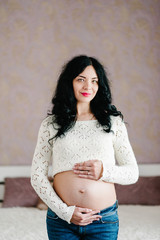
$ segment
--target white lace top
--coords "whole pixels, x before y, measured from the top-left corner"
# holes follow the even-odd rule
[[[53,176],[60,172],[71,170],[75,163],[82,162],[89,160],[101,160],[103,163],[103,175],[101,179],[103,181],[121,184],[131,184],[136,182],[138,178],[138,168],[132,148],[129,142],[126,128],[124,123],[120,117],[111,117],[112,127],[113,132],[108,133],[104,132],[97,120],[83,121],[77,121],[73,128],[68,131],[63,137],[51,141],[51,144],[47,141],[54,136],[57,130],[53,128],[52,121],[52,116],[48,116],[42,123],[39,131],[37,144],[34,155],[31,172],[31,183],[33,187],[42,200],[62,219],[69,223],[75,208],[75,206],[67,206],[58,196],[48,180],[48,169],[50,160],[52,160],[52,172]]]

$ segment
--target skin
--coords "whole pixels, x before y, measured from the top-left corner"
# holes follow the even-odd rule
[[[83,72],[78,75],[73,81],[73,86],[74,94],[77,100],[77,120],[90,120],[92,115],[92,120],[94,117],[90,108],[90,104],[91,100],[95,97],[99,87],[98,84],[98,78],[95,70],[93,66],[89,66],[85,68]],[[96,159],[94,160],[90,160],[80,163],[75,164],[73,168],[73,171],[78,177],[83,178],[89,179],[98,180],[101,178],[103,170],[103,166],[101,161]],[[75,210],[72,216],[71,222],[77,225],[81,225],[84,226],[89,224],[96,220],[98,220],[102,217],[98,214],[100,210],[94,210],[86,208],[75,207]],[[82,94],[86,94],[85,96]]]
[[[98,84],[98,78],[96,73],[93,67],[91,66],[87,66],[84,71],[77,76],[73,81],[73,88],[75,97],[77,100],[77,110],[78,114],[88,113],[92,112],[90,110],[90,103],[91,101],[95,96],[97,92],[99,87]],[[86,93],[91,94],[87,97],[83,96],[82,93]]]

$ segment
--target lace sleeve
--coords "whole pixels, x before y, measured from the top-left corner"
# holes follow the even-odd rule
[[[124,123],[121,119],[120,117],[116,117],[116,119],[113,124],[114,137],[113,138],[113,144],[115,155],[116,160],[118,164],[113,166],[107,164],[103,166],[104,168],[103,175],[101,179],[108,182],[119,183],[117,184],[127,185],[135,183],[138,180],[139,174],[137,163],[131,146],[128,137],[128,135],[126,127]]]
[[[48,118],[46,118],[42,123],[39,130],[38,138],[37,142],[32,163],[31,172],[31,182],[32,186],[42,200],[46,203],[48,207],[52,210],[62,219],[68,222],[69,223],[75,208],[75,206],[67,206],[58,196],[51,185],[48,179],[48,172],[49,164],[52,154],[52,147],[48,142],[49,138],[50,140],[51,125],[48,124]]]

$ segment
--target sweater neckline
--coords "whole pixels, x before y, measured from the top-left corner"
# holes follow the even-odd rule
[[[94,120],[77,120],[76,123],[86,123],[93,122],[97,122],[97,119],[92,119]]]

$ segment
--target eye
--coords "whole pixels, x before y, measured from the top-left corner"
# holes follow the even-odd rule
[[[92,80],[93,83],[98,83],[98,80]]]
[[[76,79],[81,82],[83,82],[85,80],[81,78]]]

